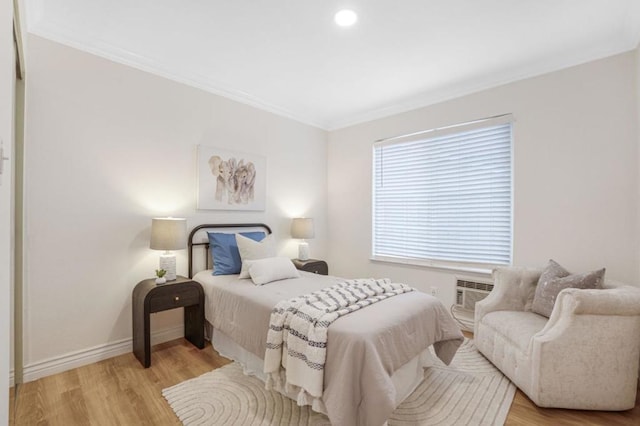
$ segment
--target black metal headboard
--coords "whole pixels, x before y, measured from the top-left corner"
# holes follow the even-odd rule
[[[193,252],[195,247],[204,246],[204,250],[206,258],[206,265],[208,269],[210,256],[209,255],[209,243],[208,239],[201,241],[194,241],[194,239],[198,233],[198,231],[205,229],[218,229],[222,228],[226,229],[249,228],[263,228],[270,234],[272,233],[271,229],[268,225],[260,223],[246,223],[242,224],[203,224],[196,227],[190,232],[188,240],[189,275],[189,278],[193,278],[194,258]]]

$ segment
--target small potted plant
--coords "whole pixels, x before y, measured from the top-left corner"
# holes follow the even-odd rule
[[[165,276],[167,271],[163,269],[156,269],[156,277],[157,275],[156,281],[155,279],[156,284],[162,284],[166,283],[166,279]]]

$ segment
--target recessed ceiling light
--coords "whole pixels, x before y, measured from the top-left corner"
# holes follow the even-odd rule
[[[345,9],[336,13],[334,19],[337,25],[345,27],[355,24],[358,18],[356,13],[353,10]]]

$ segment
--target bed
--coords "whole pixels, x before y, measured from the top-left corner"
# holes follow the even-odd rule
[[[281,386],[275,389],[300,403],[311,405],[313,410],[327,415],[333,425],[383,425],[392,412],[422,381],[423,367],[430,364],[429,346],[433,346],[438,357],[448,364],[464,339],[458,327],[440,300],[420,292],[414,291],[395,296],[340,317],[329,326],[324,373],[324,389],[321,397],[301,401],[299,391]],[[205,294],[205,316],[208,327],[207,334],[213,346],[221,355],[239,362],[247,373],[265,380],[263,368],[270,314],[278,302],[330,286],[342,280],[336,277],[318,275],[301,271],[299,278],[281,280],[257,287],[250,279],[241,279],[236,275],[212,275],[207,232],[238,232],[248,230],[261,230],[271,234],[270,228],[263,224],[214,225],[200,225],[192,230],[189,239],[189,275],[203,286]]]

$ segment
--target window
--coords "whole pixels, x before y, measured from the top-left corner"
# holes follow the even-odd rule
[[[511,168],[512,124],[511,115],[497,117],[390,139],[375,143],[373,150],[373,259],[403,262],[427,263],[468,262],[485,265],[510,264],[512,241],[512,172]]]

